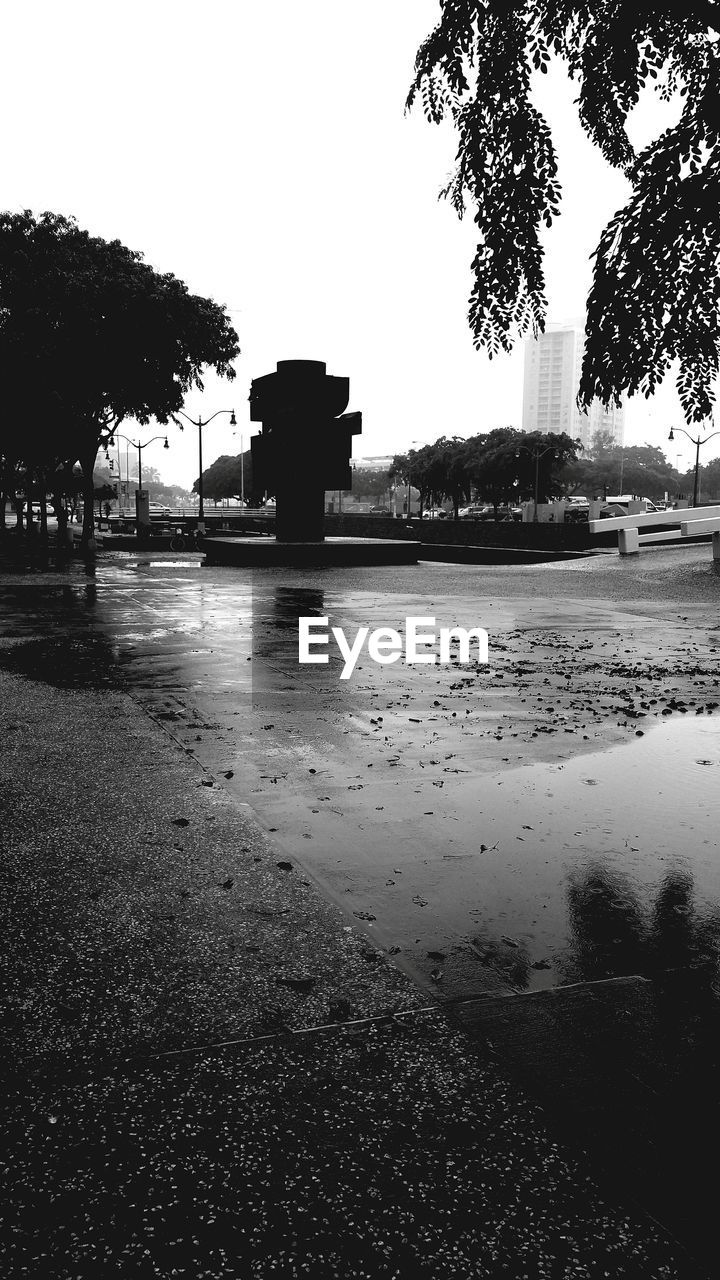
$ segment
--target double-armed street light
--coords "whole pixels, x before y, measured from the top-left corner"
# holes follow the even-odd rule
[[[169,449],[169,445],[167,436],[158,435],[145,442],[137,442],[122,434],[118,433],[118,438],[124,439],[127,443],[138,450],[138,489],[142,491],[142,450],[159,439],[164,439],[164,449]]]
[[[525,452],[534,457],[535,463],[534,496],[534,508],[533,521],[538,522],[538,498],[539,476],[539,459],[551,452],[556,459],[560,456],[559,452],[555,446],[549,446],[541,450],[538,444],[532,447],[517,445],[515,453],[516,460],[520,458],[520,453]]]
[[[698,505],[699,491],[699,454],[701,445],[706,443],[715,436],[720,435],[720,432],[712,432],[710,435],[703,438],[693,438],[688,432],[681,428],[671,428],[668,438],[671,443],[674,439],[674,432],[679,431],[687,437],[696,448],[696,455],[694,473],[693,508]]]
[[[198,528],[200,532],[204,532],[204,506],[203,483],[202,436],[202,428],[207,425],[217,416],[221,414],[230,414],[230,425],[236,427],[237,423],[234,409],[229,410],[218,410],[208,418],[204,420],[199,416],[197,420],[193,419],[182,410],[176,411],[187,421],[198,428],[199,454],[199,468],[198,491],[199,500],[198,513]],[[174,413],[173,418],[182,431],[182,423],[178,422],[177,417]]]

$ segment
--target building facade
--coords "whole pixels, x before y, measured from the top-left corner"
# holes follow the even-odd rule
[[[604,405],[597,399],[592,402],[588,411],[580,413],[576,401],[580,379],[584,345],[584,327],[579,324],[563,325],[551,323],[539,338],[526,340],[523,391],[523,431],[565,432],[573,438],[579,438],[586,449],[598,431],[610,433],[616,445],[624,444],[624,406]]]

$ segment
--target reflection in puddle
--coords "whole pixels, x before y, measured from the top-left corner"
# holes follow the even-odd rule
[[[716,855],[716,804],[711,767],[720,767],[720,722],[694,719],[660,724],[632,742],[561,764],[542,763],[485,774],[447,775],[441,792],[422,769],[413,779],[395,777],[396,770],[373,768],[372,808],[366,802],[362,785],[342,777],[334,759],[313,760],[322,791],[311,796],[312,781],[302,779],[296,763],[279,748],[272,765],[284,785],[261,785],[250,798],[265,822],[297,850],[297,831],[304,833],[302,860],[345,907],[370,913],[378,939],[400,946],[408,959],[421,965],[429,949],[470,942],[479,964],[516,990],[537,989],[563,983],[714,963],[720,934],[720,869]]]
[[[479,926],[475,945],[496,947],[497,958],[486,955],[485,962],[507,974],[513,986],[524,988],[634,974],[650,976],[660,970],[716,962],[720,932],[720,871],[715,854],[716,801],[706,762],[720,766],[720,726],[710,719],[661,725],[636,742],[562,765],[542,765],[481,780],[472,801],[467,796],[464,808],[482,809],[488,847],[473,877],[484,902],[472,911]],[[511,809],[497,805],[497,790],[512,787]]]
[[[581,872],[570,874],[567,895],[570,942],[558,966],[564,982],[589,981],[630,974],[652,977],[667,970],[716,966],[720,937],[720,907],[708,904],[697,906],[694,879],[689,870],[680,868],[666,873],[656,893],[644,897],[634,886],[630,878],[599,864],[592,864]]]

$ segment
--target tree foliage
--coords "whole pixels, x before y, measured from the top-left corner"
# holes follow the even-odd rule
[[[142,255],[115,241],[109,242],[80,229],[72,219],[48,212],[36,217],[29,211],[20,214],[0,213],[0,361],[14,372],[0,421],[0,452],[5,458],[41,470],[80,460],[86,483],[86,537],[92,532],[92,472],[99,445],[105,444],[125,417],[146,425],[152,418],[166,424],[192,387],[202,388],[203,370],[212,366],[220,376],[235,377],[232,362],[240,351],[225,309],[211,300],[191,294],[184,283],[169,273],[160,274],[142,260]]]
[[[460,503],[473,495],[494,505],[509,504],[534,496],[535,480],[535,454],[538,462],[538,492],[541,499],[564,492],[564,473],[567,465],[577,458],[578,443],[564,433],[527,433],[511,427],[497,429],[465,439],[441,437],[434,443],[395,457],[390,474],[420,490],[421,507],[447,499],[452,502],[456,519]]]
[[[702,501],[720,500],[720,458],[716,458],[706,465],[699,468],[699,490]],[[693,474],[690,470],[680,478],[679,489],[688,493],[692,491],[693,481]]]
[[[352,480],[352,496],[358,499],[372,499],[377,500],[387,497],[391,485],[391,481],[388,469],[376,468],[358,467],[353,469]]]
[[[241,455],[222,455],[209,467],[203,471],[203,494],[216,501],[228,498],[240,500],[242,493],[252,506],[258,504],[262,496],[253,491],[253,476],[251,450]],[[199,483],[197,479],[193,486],[193,493],[199,493]]]
[[[683,480],[659,447],[649,445],[637,446],[615,445],[611,438],[597,432],[585,456],[566,469],[565,478],[568,491],[580,492],[589,497],[629,493],[652,499],[662,499],[666,492],[675,493],[683,489]]]
[[[420,513],[426,505],[441,503],[445,499],[452,501],[456,514],[460,502],[469,495],[469,478],[464,459],[465,441],[459,438],[440,437],[436,442],[394,457],[390,474],[417,489],[420,495]]]
[[[545,501],[564,493],[564,476],[567,466],[577,458],[579,444],[565,433],[523,432],[513,428],[499,428],[468,441],[468,458],[470,473],[478,497],[492,502],[495,507],[502,503],[509,504],[534,498],[536,485],[539,501]]]
[[[580,389],[581,403],[618,401],[622,393],[651,395],[674,359],[679,362],[678,389],[687,420],[700,421],[711,412],[720,351],[720,119],[717,102],[720,85],[720,4],[715,0],[517,0],[440,0],[441,20],[418,52],[408,105],[419,99],[428,121],[452,120],[458,137],[457,168],[444,193],[461,217],[469,204],[479,233],[468,319],[476,342],[492,355],[511,348],[517,336],[544,329],[546,306],[540,228],[551,225],[560,208],[555,150],[548,125],[533,103],[533,72],[545,72],[552,56],[562,59],[578,87],[580,119],[588,136],[631,183],[631,197],[609,222],[597,248],[587,315],[587,340]],[[636,155],[627,134],[628,115],[648,86],[678,101],[678,121]]]

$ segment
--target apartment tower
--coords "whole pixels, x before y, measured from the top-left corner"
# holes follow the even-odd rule
[[[579,438],[586,449],[598,431],[611,433],[616,445],[624,444],[624,407],[606,406],[596,399],[585,413],[579,411],[576,402],[579,385],[584,345],[584,327],[578,324],[549,324],[545,332],[536,339],[526,340],[525,347],[522,426],[524,431],[565,432],[573,438]]]

